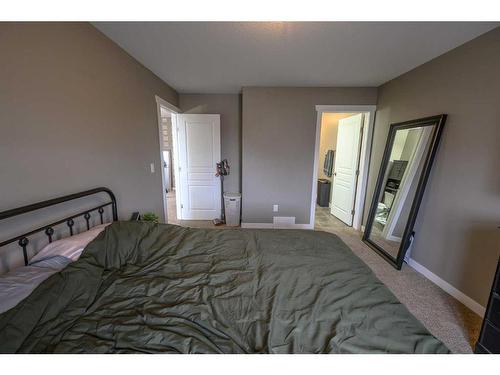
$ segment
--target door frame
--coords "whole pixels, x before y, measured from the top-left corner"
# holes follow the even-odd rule
[[[315,212],[317,192],[317,185],[319,158],[319,154],[321,127],[321,122],[323,113],[365,113],[365,119],[363,126],[360,155],[359,156],[359,172],[355,195],[353,224],[353,228],[357,230],[361,230],[363,214],[366,196],[369,164],[372,144],[373,132],[375,117],[376,105],[316,105],[315,107],[317,114],[314,155],[311,201],[310,222],[310,229],[314,229],[315,219]],[[366,119],[368,115],[368,122]]]
[[[163,223],[168,223],[168,215],[167,202],[165,180],[165,171],[163,167],[162,139],[162,132],[161,109],[162,107],[167,110],[173,114],[178,114],[182,112],[179,108],[158,96],[159,95],[155,95],[155,98],[157,110],[158,136],[159,151],[160,159],[161,181],[161,188],[163,207],[162,215]],[[172,153],[176,152],[174,144],[176,143],[176,133],[174,130],[174,119],[172,119],[172,136],[173,148]],[[177,182],[177,172],[174,167],[174,173]],[[177,200],[177,193],[176,195],[176,202]]]

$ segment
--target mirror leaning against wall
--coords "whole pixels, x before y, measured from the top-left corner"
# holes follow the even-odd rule
[[[415,233],[413,229],[426,184],[437,150],[443,127],[446,120],[446,114],[393,124],[390,128],[372,202],[363,237],[363,241],[376,251],[397,269],[401,269],[406,252],[410,245]]]

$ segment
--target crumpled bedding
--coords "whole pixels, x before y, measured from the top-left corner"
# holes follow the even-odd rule
[[[425,329],[375,276],[371,271],[337,236],[328,233],[298,230],[228,230],[196,229],[137,222],[114,222],[86,247],[80,259],[46,280],[27,298],[15,307],[0,316],[0,352],[93,353],[447,353],[448,349]]]

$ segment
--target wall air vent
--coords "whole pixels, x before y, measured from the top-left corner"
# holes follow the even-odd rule
[[[273,227],[277,229],[281,229],[292,228],[295,224],[295,217],[273,216]]]

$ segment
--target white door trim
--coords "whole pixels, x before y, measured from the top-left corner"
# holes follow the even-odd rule
[[[176,113],[181,113],[181,109],[165,100],[160,97],[156,95],[155,94],[155,99],[157,104],[162,106],[164,107],[171,112]]]
[[[174,171],[174,178],[177,185],[175,189],[176,191],[175,195],[176,201],[176,216],[177,220],[181,220],[181,191],[177,187],[180,180],[179,165],[178,136],[178,128],[177,115],[178,113],[172,116],[172,144],[173,160],[172,167]]]
[[[158,137],[159,147],[160,160],[160,164],[158,167],[161,171],[161,176],[162,186],[161,190],[163,206],[163,210],[161,219],[163,223],[167,223],[168,221],[167,202],[165,180],[165,171],[162,164],[163,160],[162,147],[162,139],[163,135],[162,130],[161,111],[161,107],[163,107],[169,111],[175,114],[181,113],[181,110],[177,107],[166,101],[155,94],[155,98],[157,109]],[[172,124],[172,128],[175,126]]]
[[[368,171],[372,142],[375,113],[376,111],[376,105],[316,105],[317,116],[314,154],[313,173],[311,200],[310,223],[310,227],[314,228],[317,187],[321,125],[322,113],[366,113],[363,129],[362,140],[360,155],[358,185],[357,183],[355,206],[354,208],[355,212],[353,220],[353,228],[359,230],[361,226],[365,201],[367,185]]]

